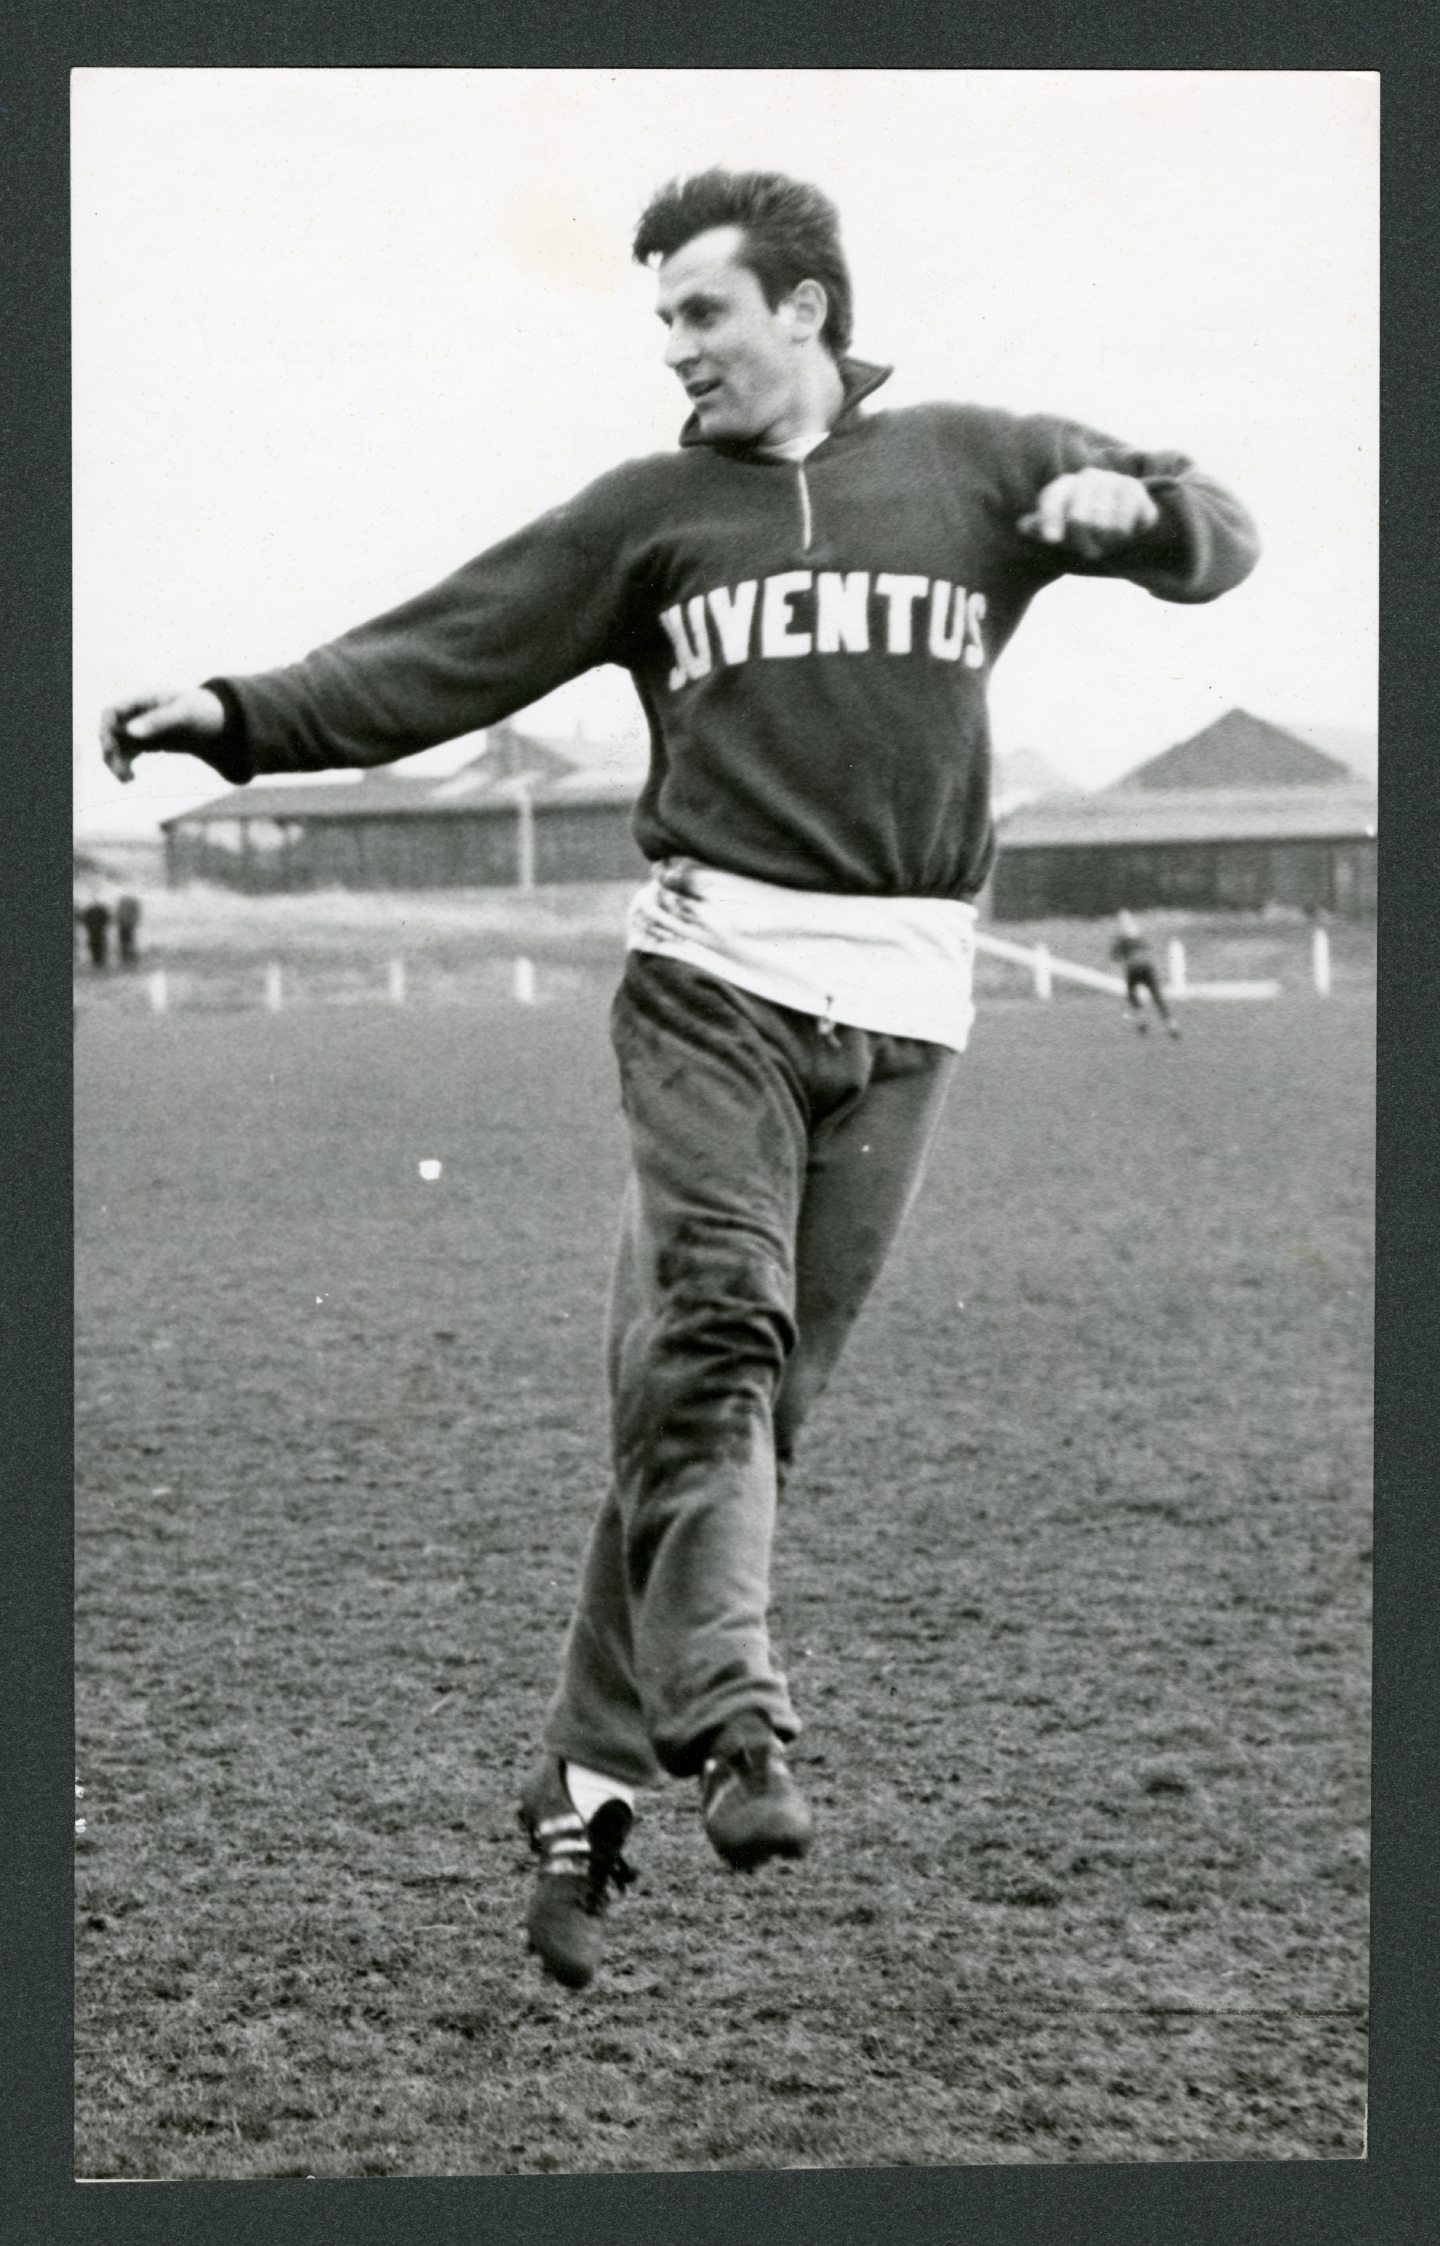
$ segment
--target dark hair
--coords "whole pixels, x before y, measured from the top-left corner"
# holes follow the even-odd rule
[[[819,189],[774,172],[734,173],[717,168],[671,182],[655,193],[642,215],[633,242],[633,256],[639,264],[670,256],[699,234],[716,227],[737,226],[744,235],[736,260],[754,273],[772,309],[804,279],[815,279],[825,290],[828,308],[820,339],[837,359],[850,345],[853,319],[851,279],[841,244],[837,209]]]

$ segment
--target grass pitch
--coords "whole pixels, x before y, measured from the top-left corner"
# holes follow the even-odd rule
[[[583,959],[532,1009],[487,992],[465,1004],[148,1012],[128,1001],[89,1006],[77,1034],[77,1756],[88,1828],[77,1858],[77,2173],[171,2178],[1346,2157],[1364,2149],[1374,1008],[1364,985],[1256,1006],[1192,1006],[1178,1047],[1131,1035],[1111,1000],[985,1002],[916,1214],[810,1435],[781,1523],[775,1622],[807,1729],[794,1758],[820,1826],[813,1857],[742,1880],[712,1859],[685,1787],[647,1800],[632,1846],[642,1885],[615,1905],[607,1967],[580,1998],[547,1985],[520,1949],[529,1868],[513,1822],[603,1466],[600,1328],[624,1149],[604,1022],[608,972]]]

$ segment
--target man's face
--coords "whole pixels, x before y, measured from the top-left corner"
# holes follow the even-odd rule
[[[754,273],[735,261],[743,239],[739,228],[727,225],[699,234],[663,261],[658,270],[658,315],[669,331],[664,362],[677,373],[693,406],[705,439],[737,442],[778,441],[801,432],[804,373],[793,302],[785,298],[772,310]]]

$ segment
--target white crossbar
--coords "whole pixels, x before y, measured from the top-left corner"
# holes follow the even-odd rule
[[[1048,965],[1051,976],[1067,980],[1123,997],[1125,992],[1124,980],[1108,973],[1056,958],[1049,954]],[[1036,965],[1036,947],[1025,946],[978,931],[974,938],[977,949],[1024,967],[1033,973]]]
[[[1043,957],[1044,969],[1050,978],[1062,979],[1124,998],[1126,986],[1122,977],[1054,957],[1045,946],[1026,946],[977,930],[974,940],[977,950],[1021,966],[1036,975],[1038,954]],[[1166,992],[1171,999],[1266,1000],[1280,996],[1280,982],[1267,979],[1171,983]]]

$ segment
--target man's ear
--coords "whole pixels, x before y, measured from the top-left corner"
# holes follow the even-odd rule
[[[823,285],[816,280],[808,278],[800,281],[784,301],[783,307],[793,340],[798,343],[818,337],[822,330],[828,313],[828,297]]]

